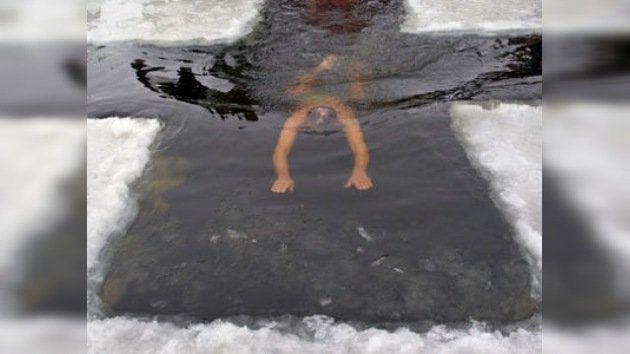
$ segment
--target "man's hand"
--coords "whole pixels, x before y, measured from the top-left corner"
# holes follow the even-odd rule
[[[322,61],[317,68],[319,71],[330,70],[332,69],[335,64],[337,60],[337,59],[336,55],[327,55]]]
[[[275,193],[280,193],[293,192],[295,183],[294,182],[291,178],[278,178],[273,184],[271,188],[271,191]]]
[[[362,191],[367,190],[373,187],[373,184],[369,176],[364,172],[354,172],[347,182],[344,187],[346,188],[350,188],[354,187],[355,188]]]

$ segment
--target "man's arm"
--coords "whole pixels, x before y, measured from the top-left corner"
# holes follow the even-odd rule
[[[303,108],[297,110],[292,116],[288,118],[283,127],[279,136],[278,141],[273,153],[273,163],[277,178],[273,184],[271,190],[276,193],[292,192],[294,188],[294,182],[290,174],[288,158],[297,135],[297,131],[304,121],[307,113]]]
[[[365,64],[360,61],[351,62],[349,74],[351,84],[350,89],[350,96],[353,100],[360,101],[365,98],[365,94],[363,74],[365,70]]]
[[[373,184],[370,178],[367,174],[367,170],[369,162],[369,152],[366,144],[364,140],[360,125],[353,112],[348,108],[344,106],[337,109],[340,121],[343,125],[348,143],[354,155],[354,164],[351,176],[345,185],[345,188],[349,188],[354,187],[359,190],[366,190],[372,188]]]
[[[324,71],[332,69],[337,59],[336,55],[327,55],[318,66],[308,72],[304,74],[300,75],[296,84],[289,89],[289,92],[294,95],[301,95],[306,93],[311,90],[317,76]]]

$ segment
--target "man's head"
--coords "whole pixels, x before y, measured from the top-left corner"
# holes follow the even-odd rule
[[[321,133],[339,130],[339,123],[337,120],[337,112],[333,109],[329,107],[316,107],[309,112],[304,126],[307,130],[319,133]]]

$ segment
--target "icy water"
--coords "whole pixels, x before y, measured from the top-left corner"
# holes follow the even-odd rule
[[[232,11],[218,2],[202,2],[231,19],[239,10],[239,25],[206,28],[208,32],[179,33],[174,41],[159,30],[160,16],[191,6],[188,2],[152,3],[106,1],[89,7],[91,44],[88,49],[88,117],[99,119],[88,122],[88,190],[88,260],[92,351],[109,349],[124,328],[149,336],[156,331],[167,331],[184,349],[201,350],[184,339],[209,335],[216,348],[218,331],[228,331],[228,338],[249,325],[244,353],[264,341],[269,352],[299,348],[313,352],[328,350],[341,340],[352,350],[367,351],[359,337],[374,339],[376,350],[401,346],[401,353],[429,350],[457,338],[477,338],[480,351],[495,345],[508,351],[521,340],[534,352],[539,344],[536,326],[540,303],[539,203],[527,191],[534,187],[541,111],[535,107],[542,96],[541,39],[528,21],[536,18],[536,8],[505,17],[524,26],[508,26],[509,21],[489,28],[486,21],[461,22],[449,32],[433,33],[422,21],[417,2],[369,1],[352,11],[317,17],[300,1],[238,2]],[[318,82],[318,89],[341,96],[356,110],[371,156],[369,172],[376,186],[366,193],[342,189],[352,167],[352,156],[342,132],[299,135],[290,159],[297,190],[289,195],[274,195],[269,190],[274,174],[270,156],[283,123],[297,102],[286,92],[300,73],[318,64],[328,53],[338,55],[340,71]],[[350,83],[343,70],[354,62],[362,62],[366,98],[358,101],[343,97]],[[517,103],[453,106],[454,101],[504,101]],[[113,21],[115,10],[129,15],[125,21]],[[141,320],[156,317],[166,322],[152,323]],[[146,29],[125,37],[129,28]],[[188,27],[161,19],[179,29]],[[190,26],[201,26],[193,15]],[[471,326],[469,319],[485,322]],[[106,195],[113,202],[101,205]]]

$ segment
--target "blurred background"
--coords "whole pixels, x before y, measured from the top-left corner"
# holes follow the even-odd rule
[[[85,306],[86,302],[85,247],[86,213],[85,144],[85,5],[82,1],[0,0],[0,238],[0,353],[86,353]]]
[[[630,346],[630,318],[628,311],[630,300],[630,281],[628,274],[630,263],[630,203],[628,183],[630,179],[630,45],[630,0],[595,1],[591,0],[568,1],[554,0],[543,3],[544,42],[544,152],[543,203],[544,233],[543,252],[544,324],[543,347],[545,353],[622,353]]]
[[[544,331],[543,348],[545,353],[620,353],[630,346],[630,319],[628,315],[630,294],[630,189],[630,26],[630,0],[547,0],[544,4],[544,183]],[[85,105],[86,69],[85,63],[86,3],[80,0],[0,0],[0,238],[0,353],[82,353],[86,351],[86,253]]]

